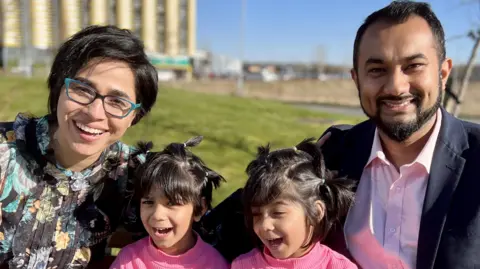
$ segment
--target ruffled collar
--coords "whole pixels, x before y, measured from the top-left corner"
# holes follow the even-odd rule
[[[177,255],[172,255],[168,254],[161,250],[156,247],[150,237],[148,237],[148,253],[154,261],[158,261],[157,263],[164,265],[173,265],[177,264],[190,265],[198,265],[202,263],[200,258],[204,254],[202,253],[205,249],[205,243],[197,233],[193,231],[196,241],[193,247],[187,250],[185,253]]]
[[[278,259],[272,256],[268,248],[264,247],[262,255],[268,265],[277,268],[325,268],[326,265],[325,262],[327,258],[328,248],[318,242],[303,256],[298,258]]]

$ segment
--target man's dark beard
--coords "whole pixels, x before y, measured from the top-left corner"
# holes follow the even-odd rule
[[[390,100],[400,101],[407,98],[411,98],[411,96],[407,97],[397,96],[389,96],[378,98],[376,101],[376,106],[377,108],[376,115],[369,115],[366,111],[361,101],[362,110],[369,118],[375,122],[377,127],[381,130],[391,139],[398,142],[403,142],[430,120],[434,116],[441,105],[442,93],[441,85],[439,85],[439,91],[437,99],[433,106],[427,109],[422,112],[422,107],[424,95],[417,91],[412,92],[413,98],[413,103],[416,107],[416,117],[414,120],[407,122],[401,122],[387,123],[382,120],[380,115],[383,101]],[[359,91],[359,98],[360,96],[360,90]]]

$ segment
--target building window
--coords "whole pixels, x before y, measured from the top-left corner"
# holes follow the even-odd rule
[[[157,11],[156,9],[157,15],[157,43],[158,51],[161,53],[165,53],[165,0],[158,0],[157,5]]]
[[[110,25],[117,25],[117,7],[116,0],[110,0],[109,3],[109,13],[110,15],[108,20]]]
[[[82,28],[84,28],[90,25],[90,15],[91,17],[90,10],[91,1],[93,0],[82,0],[81,3],[81,8],[82,8],[80,12],[83,14],[81,14],[82,18]]]
[[[188,54],[188,18],[187,14],[188,10],[188,0],[180,0],[179,3],[179,32],[178,30],[179,36],[179,54],[184,55]]]
[[[133,32],[137,37],[141,38],[142,36],[142,9],[141,0],[135,0],[134,2],[134,6],[133,17],[134,15],[133,22]]]

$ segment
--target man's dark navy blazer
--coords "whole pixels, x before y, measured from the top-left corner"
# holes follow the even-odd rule
[[[442,124],[434,152],[421,219],[419,235],[417,261],[416,269],[427,269],[431,268],[440,269],[480,268],[480,125],[459,120],[442,109]],[[369,120],[352,127],[348,126],[334,126],[328,129],[333,134],[322,148],[329,168],[340,171],[340,175],[359,180],[370,155],[376,125]],[[336,250],[349,256],[345,247],[342,228],[331,233],[327,243]]]

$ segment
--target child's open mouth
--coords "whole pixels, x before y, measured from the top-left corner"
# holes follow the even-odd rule
[[[283,238],[276,238],[274,239],[267,239],[269,249],[278,249],[282,243],[283,242]]]
[[[167,236],[169,232],[170,232],[174,229],[172,228],[152,228],[152,230],[153,230],[156,237],[160,237],[161,238]]]

